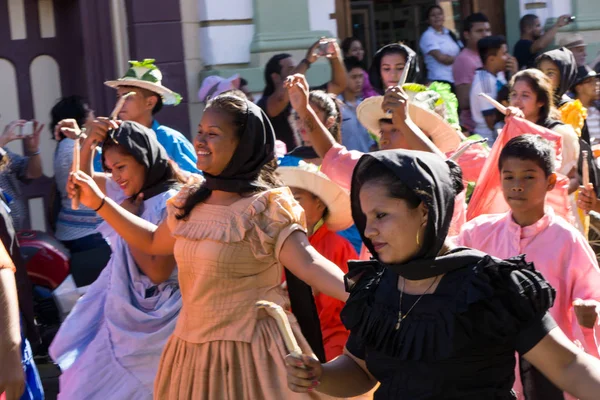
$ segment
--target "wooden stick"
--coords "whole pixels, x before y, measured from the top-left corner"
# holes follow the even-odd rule
[[[409,56],[405,64],[398,86],[402,87],[405,83],[410,69],[410,65],[412,61],[412,55],[409,55]]]
[[[80,169],[80,138],[75,139],[73,152],[72,169],[72,173],[77,173]],[[71,207],[74,211],[79,209],[79,193],[77,189],[76,195],[71,199]]]
[[[127,93],[120,97],[115,106],[109,117],[109,119],[114,120],[116,120],[127,98],[132,95],[136,94],[137,93],[133,91]],[[95,139],[92,143],[91,148],[94,149],[98,144],[98,143]]]
[[[587,187],[590,182],[589,177],[589,166],[588,161],[589,163],[589,158],[588,151],[586,150],[582,150],[582,159],[583,157],[582,164],[582,178],[584,187]]]
[[[485,99],[489,102],[500,112],[505,116],[507,112],[506,107],[491,97],[484,93],[480,93],[479,96]]]
[[[473,145],[487,142],[487,138],[484,138],[474,141],[469,140],[457,151],[450,157],[450,160],[456,161]]]
[[[256,307],[265,309],[269,316],[275,319],[275,320],[284,340],[285,345],[289,353],[295,357],[299,357],[303,354],[294,335],[288,320],[287,316],[281,306],[268,301],[261,300],[261,301],[256,302]]]

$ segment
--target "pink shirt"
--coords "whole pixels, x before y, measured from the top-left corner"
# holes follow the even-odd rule
[[[355,167],[363,153],[353,150],[348,151],[345,147],[336,143],[327,153],[324,158],[320,170],[334,182],[344,189],[350,191],[353,172]],[[455,199],[455,207],[450,229],[449,236],[453,236],[457,235],[466,220],[466,204],[465,200],[466,192],[462,191]],[[367,250],[363,244],[360,259],[368,259],[370,258]]]
[[[479,53],[465,47],[456,58],[453,67],[453,76],[456,86],[464,84],[472,84],[476,70],[483,67]],[[475,128],[475,124],[472,118],[470,108],[467,108],[460,111],[460,124],[471,131]]]
[[[572,342],[579,341],[588,354],[599,357],[599,348],[600,338],[598,324],[592,329],[581,327],[578,323],[572,307],[573,301],[578,298],[600,300],[600,270],[594,253],[584,236],[563,218],[556,215],[551,207],[546,207],[546,214],[534,224],[526,227],[520,227],[512,218],[512,213],[482,215],[464,224],[460,235],[456,239],[456,245],[478,249],[496,257],[504,259],[523,254],[528,262],[533,262],[535,267],[556,290],[556,300],[549,312],[566,335]],[[520,378],[515,381],[515,390],[521,394]]]

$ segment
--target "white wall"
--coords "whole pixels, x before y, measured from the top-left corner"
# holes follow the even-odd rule
[[[197,0],[198,4],[198,15],[200,21],[228,20],[253,19],[253,0]]]
[[[535,9],[527,10],[524,4],[532,2],[529,0],[520,0],[520,7],[521,17],[526,14],[532,14],[537,15],[540,19],[543,27],[544,26],[548,18],[557,18],[562,15],[571,14],[572,10],[570,1],[560,0],[546,0],[546,8],[540,9]]]
[[[250,63],[250,47],[254,32],[254,24],[248,24],[246,25],[230,25],[202,27],[199,32],[200,44],[202,51],[202,59],[206,65],[237,64],[246,63]]]
[[[335,19],[330,19],[329,15],[335,13],[335,0],[307,0],[309,8],[309,16],[310,30],[315,31],[329,31],[333,37],[337,36],[337,24]]]

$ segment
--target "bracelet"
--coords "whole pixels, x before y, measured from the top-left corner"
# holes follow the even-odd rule
[[[101,205],[100,203],[99,207],[92,211],[97,212],[105,205],[105,202],[106,196],[104,196],[101,201]]]
[[[40,154],[40,150],[39,150],[35,151],[36,152],[26,154],[27,157],[30,157],[35,156]]]
[[[301,60],[300,64],[305,63],[307,67],[308,70],[311,67],[311,63],[305,58]]]

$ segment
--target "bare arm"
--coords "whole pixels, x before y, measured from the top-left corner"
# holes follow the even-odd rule
[[[134,247],[130,247],[130,251],[138,267],[153,283],[158,284],[166,281],[172,273],[176,265],[174,256],[171,255],[167,256],[150,255]]]
[[[312,145],[314,149],[320,158],[324,158],[327,153],[336,142],[331,134],[319,119],[312,108],[309,103],[309,87],[304,76],[299,74],[291,76],[286,82],[285,85],[289,94],[292,106],[297,112],[299,117],[304,121],[306,129],[310,137]]]
[[[305,355],[300,359],[288,354],[286,358],[286,367],[288,375],[288,386],[293,392],[306,393],[313,387],[319,392],[335,397],[345,398],[358,396],[367,393],[377,384],[377,380],[367,371],[365,361],[355,357],[345,348],[344,354],[325,364],[321,364],[318,360]],[[318,386],[314,385],[315,380],[319,382]]]
[[[346,301],[348,297],[344,284],[344,273],[339,267],[324,257],[311,246],[305,233],[298,231],[291,234],[285,241],[281,249],[279,256],[280,263],[290,270],[292,273],[318,291],[332,297],[342,301]]]
[[[470,94],[471,84],[461,84],[456,86],[456,93],[459,103],[460,109],[463,110],[469,110],[470,108]]]
[[[569,21],[570,15],[562,15],[557,21],[551,28],[545,31],[543,35],[533,42],[530,51],[533,54],[538,52],[546,48],[553,42],[557,32],[561,28],[565,26],[571,21]]]
[[[20,323],[17,291],[14,273],[12,269],[13,265],[9,255],[1,242],[0,245],[0,260],[1,264],[0,268],[0,358],[2,361],[2,367],[0,367],[0,394],[5,393],[7,400],[16,400],[20,398],[23,392],[24,386],[24,376],[21,361],[21,346]]]
[[[408,145],[409,149],[430,152],[436,154],[445,159],[446,157],[412,120],[408,112],[409,102],[408,95],[399,87],[392,87],[387,90],[384,96],[382,107],[383,109],[392,111],[392,121],[394,125],[403,135]]]
[[[332,42],[335,48],[335,54],[330,57],[330,63],[332,71],[332,75],[331,80],[328,84],[327,92],[331,93],[338,94],[342,93],[345,89],[347,85],[347,72],[345,67],[342,61],[341,51],[338,46],[336,42]]]
[[[445,54],[444,54],[439,50],[433,50],[429,52],[430,55],[434,57],[434,59],[442,64],[447,65],[452,65],[455,59],[455,57]]]
[[[42,162],[39,149],[40,143],[40,135],[45,125],[34,121],[34,131],[32,135],[23,139],[24,148],[25,152],[25,156],[29,156],[28,159],[27,168],[25,172],[25,177],[28,179],[36,179],[42,176],[43,171],[42,166]]]
[[[76,193],[76,188],[79,188],[80,203],[92,209],[101,208],[96,212],[131,246],[143,250],[146,254],[168,256],[172,255],[175,239],[172,235],[166,221],[157,226],[129,212],[110,199],[104,196],[92,178],[82,172],[71,175],[67,189],[70,198]]]
[[[597,399],[600,392],[600,361],[578,349],[564,334],[559,328],[555,328],[523,357],[532,364],[559,388],[582,400],[592,400]]]
[[[484,115],[485,122],[489,129],[493,131],[495,125],[497,121],[496,113],[489,115]]]

